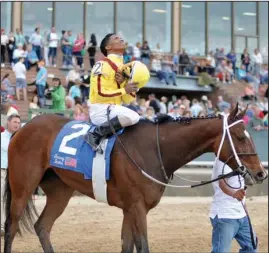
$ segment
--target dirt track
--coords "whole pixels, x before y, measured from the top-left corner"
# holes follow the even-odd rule
[[[211,198],[187,198],[163,197],[161,203],[148,214],[148,227],[149,241],[151,252],[210,252],[211,242],[211,226],[207,216]],[[86,197],[73,197],[64,213],[56,222],[53,228],[51,237],[55,252],[120,252],[120,236],[122,217],[121,210],[98,203]],[[268,201],[267,197],[256,197],[251,200],[248,198],[247,203],[253,226],[259,237],[259,252],[268,252]],[[43,252],[36,235],[26,234],[22,237],[16,236],[13,246],[13,251],[22,252]],[[45,197],[39,197],[36,202],[39,212],[45,204]],[[236,241],[233,245],[233,252],[238,252],[238,247]],[[3,246],[1,242],[1,250],[3,253]]]

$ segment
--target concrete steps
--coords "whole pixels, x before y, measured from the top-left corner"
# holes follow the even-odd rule
[[[17,101],[16,99],[16,106],[18,107],[20,116],[21,116],[21,120],[24,122],[28,120],[28,116],[29,102],[27,101],[22,101],[24,100]]]

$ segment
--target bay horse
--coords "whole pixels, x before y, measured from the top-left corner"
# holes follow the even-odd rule
[[[4,253],[11,253],[12,245],[16,232],[21,233],[20,224],[29,230],[33,228],[38,236],[44,252],[54,252],[50,238],[51,229],[55,221],[64,211],[75,190],[90,197],[94,198],[91,180],[85,180],[83,174],[49,166],[50,152],[54,141],[61,128],[70,120],[61,116],[48,114],[35,117],[30,121],[13,136],[10,143],[8,153],[8,172],[6,181],[5,200],[5,207],[6,211]],[[169,179],[176,170],[204,153],[211,152],[217,153],[223,134],[223,127],[224,117],[190,119],[187,124],[168,119],[158,124],[141,120],[137,125],[126,128],[120,139],[133,160],[142,168],[144,172],[163,183],[165,178],[161,168],[161,162]],[[145,177],[137,168],[117,140],[111,155],[111,179],[107,181],[108,204],[123,209],[123,219],[121,235],[123,253],[132,253],[135,246],[138,253],[149,253],[147,230],[147,213],[158,204],[163,194],[165,187],[154,182]],[[243,122],[236,122],[244,116],[245,111],[238,113],[238,104],[226,119],[228,123],[233,125],[230,129],[232,140],[237,153],[241,153],[240,160],[246,167],[251,178],[248,184],[261,183],[268,176],[256,153],[251,137],[247,135]],[[46,195],[47,201],[44,209],[34,224],[35,209],[31,197],[37,186],[40,186]],[[231,159],[232,149],[227,136],[224,140],[219,159],[224,162],[228,160],[227,164],[234,170],[238,167],[235,157]],[[162,158],[162,162],[158,158],[158,142]],[[159,128],[157,135],[156,130],[157,124]],[[249,153],[254,155],[243,155]]]

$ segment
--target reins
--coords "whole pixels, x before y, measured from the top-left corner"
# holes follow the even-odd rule
[[[164,166],[162,157],[161,152],[159,140],[159,123],[157,123],[156,129],[156,133],[157,147],[158,155],[161,166],[161,169],[163,173],[166,183],[169,183],[170,181],[165,170],[165,167]]]
[[[254,235],[254,233],[252,225],[249,214],[245,205],[241,200],[240,202],[246,214],[248,220],[250,232],[252,247],[253,245],[254,250],[256,250],[258,245],[258,237]],[[245,185],[244,190],[248,189],[247,188]]]

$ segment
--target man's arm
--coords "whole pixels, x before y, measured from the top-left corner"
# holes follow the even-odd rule
[[[226,184],[222,178],[220,181],[219,179],[219,186],[222,191],[226,194],[232,197],[237,199],[238,201],[242,201],[245,196],[245,194],[246,194],[244,189],[241,189],[237,190],[233,189]]]
[[[44,78],[45,80],[47,73],[46,75],[46,71],[41,77],[39,80],[36,80],[36,83],[40,83]]]
[[[59,100],[64,99],[65,95],[65,90],[63,89],[59,89],[58,92],[55,90],[51,93],[52,95],[53,100],[57,101],[61,101]]]

